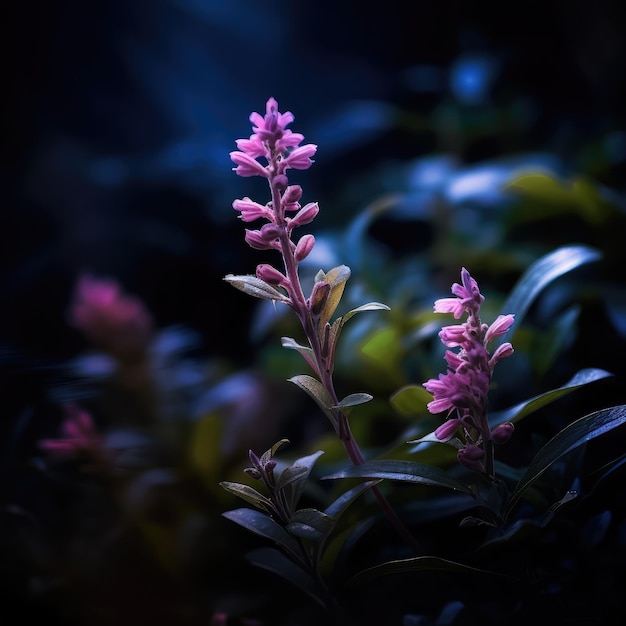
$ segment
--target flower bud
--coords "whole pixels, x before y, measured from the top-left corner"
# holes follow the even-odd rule
[[[297,185],[289,185],[286,189],[282,196],[282,203],[285,210],[297,210],[299,207],[298,203],[301,197],[303,192],[301,186]]]
[[[491,437],[495,444],[503,444],[507,442],[511,437],[514,431],[514,424],[510,422],[506,422],[499,425],[491,431]]]
[[[468,468],[479,471],[483,471],[481,460],[484,456],[484,451],[479,447],[473,444],[469,444],[457,451],[457,456],[458,462]]]
[[[288,179],[286,175],[282,174],[279,174],[274,177],[273,181],[280,191],[282,191],[286,189],[288,184]]]
[[[460,419],[449,419],[436,429],[434,434],[436,438],[440,441],[445,442],[450,440],[454,435],[462,423]]]
[[[236,199],[233,203],[233,208],[241,213],[240,218],[247,223],[263,217],[270,219],[273,217],[270,210],[268,208],[253,201],[249,197],[245,197],[242,199]]]
[[[308,203],[296,214],[290,222],[289,227],[292,229],[312,222],[319,212],[319,207],[317,203]]]
[[[245,234],[245,241],[254,249],[261,250],[265,250],[272,249],[271,243],[263,236],[259,230],[250,230],[246,229]]]
[[[282,285],[288,282],[287,281],[286,277],[279,271],[272,266],[268,264],[259,264],[256,269],[256,276],[260,279],[271,285]]]
[[[296,261],[299,262],[306,258],[312,250],[315,244],[315,239],[313,235],[307,234],[302,237],[298,242],[294,254]]]
[[[260,234],[266,241],[271,242],[278,238],[281,231],[280,227],[273,223],[269,223],[262,226],[260,230]]]

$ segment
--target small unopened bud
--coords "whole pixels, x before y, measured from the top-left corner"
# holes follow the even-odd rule
[[[243,470],[246,474],[250,476],[256,480],[260,480],[261,478],[261,473],[256,468],[252,468],[248,467]]]
[[[286,175],[282,174],[278,174],[278,175],[274,177],[273,181],[274,183],[279,189],[281,191],[287,188],[288,183],[288,179]]]
[[[261,236],[267,240],[268,242],[272,241],[278,237],[280,233],[280,227],[273,223],[268,223],[263,225],[260,231]]]
[[[330,284],[323,281],[315,283],[310,298],[310,309],[313,316],[317,316],[320,315],[327,301],[331,288]]]
[[[279,271],[272,266],[268,264],[259,264],[256,269],[256,276],[260,279],[271,285],[284,285],[287,281],[286,277]]]
[[[457,451],[457,458],[459,463],[467,468],[479,471],[483,471],[481,460],[484,456],[484,451],[479,447],[473,444],[469,444]]]
[[[507,442],[511,437],[514,431],[514,424],[510,422],[506,422],[499,425],[491,431],[491,437],[495,444],[503,444]]]
[[[294,216],[290,223],[290,228],[295,228],[312,222],[319,212],[319,207],[317,203],[308,203]]]
[[[297,210],[298,206],[297,204],[302,196],[303,192],[301,186],[297,185],[292,185],[287,187],[282,197],[282,203],[286,211],[287,210]]]
[[[435,437],[440,441],[446,442],[451,439],[458,429],[462,423],[460,419],[449,419],[435,430]]]
[[[311,252],[315,244],[315,239],[312,234],[305,235],[299,240],[294,253],[294,256],[297,262],[304,260]]]
[[[265,250],[272,249],[271,243],[263,236],[259,230],[250,230],[246,229],[245,238],[246,242],[254,249],[261,250]]]

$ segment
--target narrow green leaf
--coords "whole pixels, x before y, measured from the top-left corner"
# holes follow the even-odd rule
[[[626,405],[621,405],[592,413],[577,420],[566,427],[558,433],[546,444],[541,448],[528,467],[524,475],[520,480],[509,501],[506,516],[510,513],[515,505],[528,488],[554,463],[568,453],[591,440],[604,434],[626,422]]]
[[[287,302],[291,302],[287,296],[254,275],[234,275],[230,274],[224,277],[224,280],[243,292],[255,297],[274,301]]]
[[[288,379],[291,382],[295,384],[303,390],[314,400],[327,416],[334,426],[336,419],[331,409],[334,404],[333,400],[326,388],[316,379],[308,375],[298,375]]]
[[[516,318],[514,328],[518,327],[534,300],[545,287],[557,278],[582,265],[600,259],[601,253],[597,250],[587,246],[578,245],[574,246],[564,246],[542,257],[533,263],[522,276],[501,309],[502,314],[515,314]],[[494,339],[494,346],[500,345],[504,340],[504,335]]]
[[[446,441],[442,441],[435,436],[435,432],[434,431],[420,438],[413,440],[407,441],[407,444],[435,443],[451,446],[458,450],[464,447],[464,443],[458,438],[454,437]]]
[[[357,466],[353,466],[322,478],[326,479],[353,478],[382,479],[395,480],[405,482],[442,487],[468,494],[471,494],[471,489],[443,470],[437,467],[403,460],[378,460],[376,461],[369,461]]]
[[[246,508],[241,508],[221,513],[224,517],[234,522],[253,533],[270,540],[293,551],[297,549],[297,545],[294,539],[288,534],[286,530],[269,516],[257,510]]]
[[[347,584],[350,586],[356,586],[390,574],[420,571],[441,571],[451,573],[459,573],[474,576],[480,575],[493,576],[515,580],[514,578],[505,574],[490,571],[470,566],[460,563],[437,557],[429,556],[422,556],[418,557],[390,561],[365,569],[358,573],[349,580]]]
[[[314,351],[309,347],[303,346],[297,343],[293,338],[289,337],[281,337],[281,346],[290,349],[294,349],[302,353],[307,353],[305,354],[311,355]]]
[[[239,497],[258,508],[268,512],[272,510],[272,505],[269,499],[253,488],[247,485],[243,484],[226,481],[223,481],[219,483],[222,488],[231,493]]]
[[[341,516],[349,506],[355,499],[380,481],[376,480],[359,484],[344,493],[326,508],[325,513],[328,516],[333,520],[333,526],[338,521]]]
[[[248,561],[255,566],[266,570],[276,574],[286,580],[299,589],[303,591],[322,606],[326,606],[319,588],[313,578],[300,567],[276,549],[270,548],[261,548],[251,551],[247,556]]]
[[[384,310],[391,311],[390,307],[382,303],[376,302],[370,302],[351,310],[343,316],[343,323],[347,322],[353,316],[358,313],[366,311],[379,310]]]
[[[493,413],[490,418],[490,423],[492,427],[496,426],[507,421],[514,422],[523,418],[546,405],[584,386],[596,381],[612,376],[609,372],[596,368],[586,368],[578,372],[566,383],[560,387],[546,392],[532,398],[503,411]]]

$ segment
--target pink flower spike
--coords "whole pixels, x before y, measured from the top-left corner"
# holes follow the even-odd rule
[[[440,441],[445,442],[449,441],[454,435],[458,429],[462,424],[462,420],[458,419],[449,419],[436,429],[434,433],[436,438]]]
[[[268,171],[257,161],[246,153],[238,151],[230,152],[230,159],[238,166],[234,170],[237,174],[243,177],[247,177],[259,175],[259,176],[268,177],[269,175]]]
[[[509,314],[507,315],[499,315],[498,317],[489,327],[485,335],[485,343],[487,343],[497,336],[505,334],[514,322],[514,314]]]

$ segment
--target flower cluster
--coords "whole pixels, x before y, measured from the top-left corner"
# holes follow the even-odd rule
[[[514,321],[514,315],[500,315],[490,327],[480,321],[480,308],[484,299],[474,278],[463,268],[461,272],[461,284],[454,283],[452,287],[453,298],[438,299],[434,305],[434,311],[440,313],[452,313],[456,320],[467,314],[467,320],[462,324],[443,327],[439,334],[442,343],[448,348],[461,348],[457,353],[448,349],[445,353],[448,372],[428,381],[423,385],[435,397],[428,405],[429,411],[434,414],[447,411],[449,419],[435,431],[435,436],[442,441],[448,441],[462,428],[465,444],[458,452],[458,461],[464,465],[491,474],[491,468],[485,466],[484,458],[492,443],[503,443],[512,435],[513,427],[512,423],[505,423],[491,430],[487,418],[487,402],[490,383],[495,364],[514,352],[510,342],[502,343],[491,355],[487,347],[490,341],[506,333]],[[488,465],[493,463],[489,456]]]
[[[266,105],[266,114],[252,113],[250,119],[253,125],[253,133],[249,139],[238,139],[236,143],[239,150],[230,153],[230,158],[237,165],[234,169],[237,174],[245,177],[258,175],[267,178],[272,192],[272,200],[263,206],[247,197],[233,201],[233,208],[240,213],[240,217],[245,223],[264,218],[267,222],[258,230],[246,230],[246,242],[255,249],[274,249],[292,254],[297,262],[303,260],[311,251],[315,242],[313,235],[305,235],[295,244],[290,241],[291,231],[297,227],[310,223],[319,211],[318,203],[309,203],[302,207],[299,202],[303,192],[299,185],[289,185],[286,173],[288,169],[306,170],[312,165],[312,158],[318,147],[313,144],[300,145],[304,138],[302,134],[292,132],[287,127],[294,119],[292,112],[280,113],[276,99],[270,98]],[[289,290],[290,279],[274,268],[263,263],[257,269],[257,276],[269,284],[282,286]],[[288,218],[286,213],[296,213]],[[259,160],[264,159],[266,166]]]

